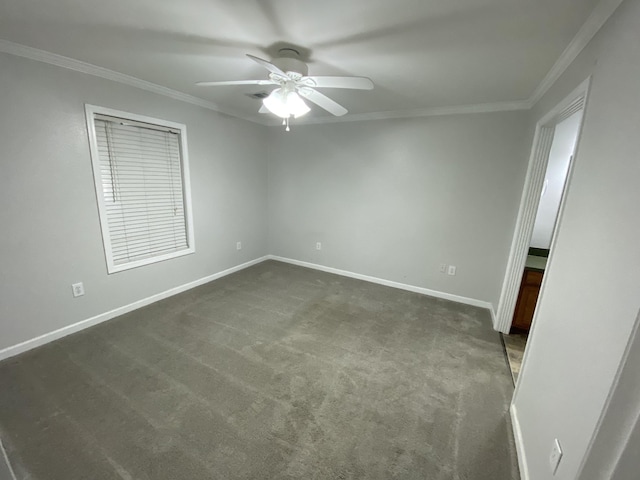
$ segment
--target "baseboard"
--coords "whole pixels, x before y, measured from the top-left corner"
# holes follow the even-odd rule
[[[0,361],[27,351],[58,339],[77,332],[158,301],[204,284],[244,269],[267,260],[271,256],[264,256],[230,268],[185,284],[170,289],[126,305],[50,332],[12,346],[0,350]]]
[[[516,408],[514,404],[511,404],[510,410],[510,414],[516,449],[519,469],[520,471],[520,476],[521,480],[529,480],[529,476],[522,434],[520,427]]]
[[[273,255],[267,255],[268,259],[279,261],[291,264],[323,271],[382,285],[440,298],[474,306],[485,308],[489,310],[493,321],[494,315],[493,305],[489,302],[447,293],[407,284],[397,282],[334,268],[326,266]]]
[[[0,350],[0,361],[69,335],[161,300],[217,279],[257,264],[269,259],[336,274],[369,282],[470,305],[488,309],[494,321],[495,315],[493,305],[489,302],[447,293],[356,273],[316,264],[273,255],[267,255],[197,280],[173,288],[129,304],[64,327],[9,347]]]
[[[491,316],[492,322],[493,329],[499,332],[501,331],[497,328],[497,318],[495,310],[493,304],[490,303],[490,308],[489,308]]]

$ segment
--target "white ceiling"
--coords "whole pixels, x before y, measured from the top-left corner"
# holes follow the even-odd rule
[[[194,82],[266,78],[266,71],[243,55],[247,53],[270,59],[279,43],[290,43],[306,50],[311,75],[359,75],[371,77],[377,87],[372,91],[324,91],[355,114],[365,114],[528,100],[594,9],[598,0],[275,0],[268,1],[192,0],[1,0],[0,7],[0,38],[104,67],[205,99],[241,116],[258,118],[259,101],[243,95],[269,89],[256,86],[203,88],[194,86]],[[326,114],[315,106],[310,116],[318,117]]]

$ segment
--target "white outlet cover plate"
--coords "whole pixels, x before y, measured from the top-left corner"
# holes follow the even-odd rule
[[[549,458],[550,466],[552,474],[555,475],[562,457],[563,453],[558,439],[554,439],[552,450]]]
[[[321,242],[317,242],[316,245],[316,250],[320,250],[322,249],[322,245]]]
[[[448,275],[456,275],[456,266],[450,265],[448,268]]]
[[[82,296],[85,294],[83,284],[81,281],[80,283],[78,283],[72,284],[72,288],[73,296],[76,297]]]

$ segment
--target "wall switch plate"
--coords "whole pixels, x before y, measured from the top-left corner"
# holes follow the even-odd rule
[[[76,297],[82,296],[85,294],[83,285],[82,281],[78,283],[72,284],[72,288],[73,296]]]
[[[237,250],[241,250],[242,248],[242,244],[239,240],[236,244],[236,248]]]
[[[317,242],[316,245],[316,250],[320,250],[322,249],[322,245],[321,242]]]
[[[555,475],[562,457],[563,453],[558,439],[554,439],[552,450],[549,458],[550,466],[552,474]]]
[[[446,273],[447,269],[447,265],[443,263],[439,265],[439,272],[442,273]]]
[[[456,266],[452,265],[451,264],[448,268],[447,274],[450,275],[456,275]]]

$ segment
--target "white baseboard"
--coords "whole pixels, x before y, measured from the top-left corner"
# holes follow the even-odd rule
[[[447,293],[411,285],[388,280],[325,266],[283,257],[272,255],[267,255],[268,259],[274,260],[323,271],[382,285],[440,298],[474,306],[485,308],[489,310],[493,321],[494,315],[493,305],[489,302]]]
[[[267,260],[270,256],[264,256],[216,273],[145,298],[129,304],[61,328],[57,330],[41,335],[37,337],[0,350],[0,361],[77,332],[158,301],[204,284],[244,269]]]
[[[496,327],[497,323],[497,318],[495,310],[493,304],[490,303],[490,308],[489,308],[491,316],[492,322],[493,329],[499,332],[501,331]]]
[[[517,415],[517,411],[515,405],[511,403],[510,410],[510,414],[516,449],[519,469],[520,471],[520,476],[521,480],[529,480],[529,474],[524,447],[523,439]]]
[[[493,305],[489,302],[479,300],[415,286],[316,264],[273,255],[267,255],[194,281],[173,288],[126,305],[67,326],[20,343],[0,350],[0,361],[27,351],[53,341],[153,303],[257,264],[269,259],[336,274],[369,282],[422,294],[488,309],[493,319],[495,319]]]

